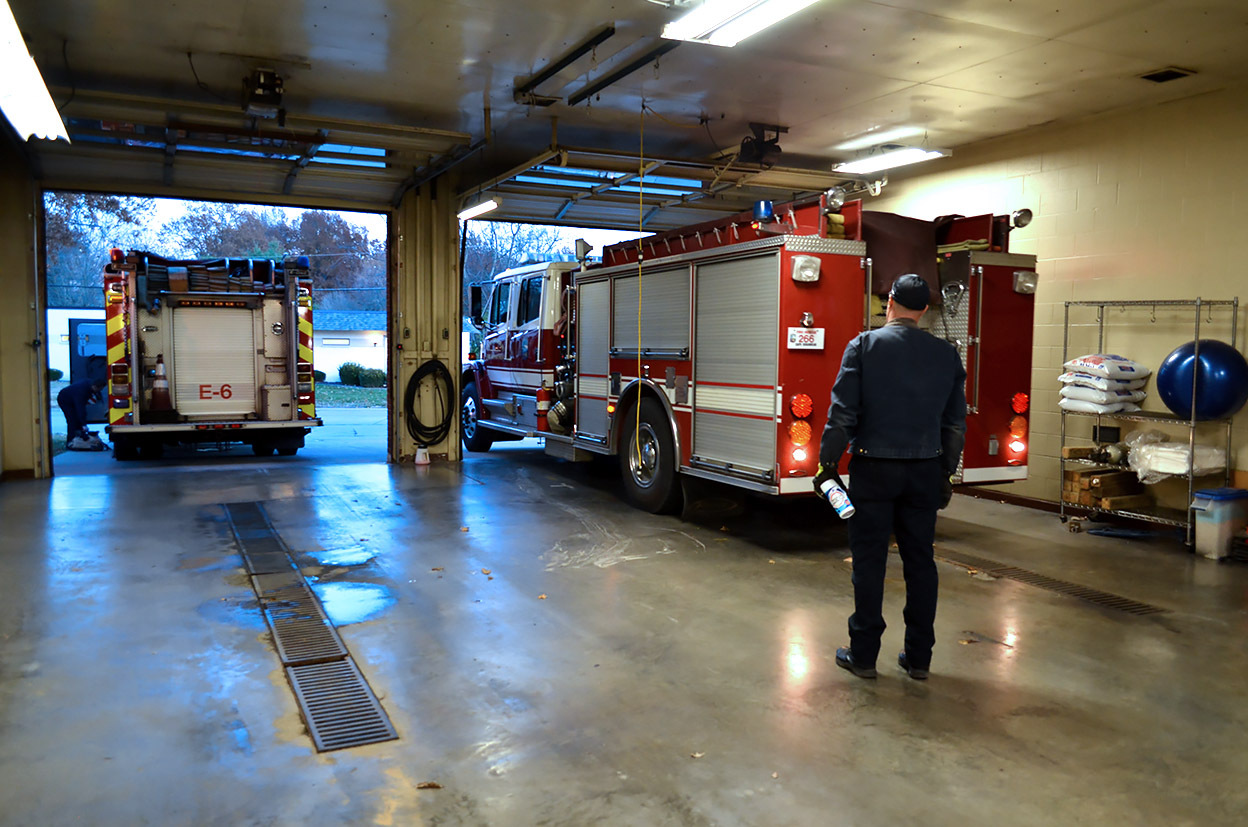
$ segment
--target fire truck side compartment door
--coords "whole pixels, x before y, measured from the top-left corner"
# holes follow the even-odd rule
[[[576,295],[579,308],[577,330],[577,432],[579,436],[602,439],[607,436],[608,359],[610,286],[606,280],[579,285]]]
[[[774,470],[776,461],[776,386],[779,343],[779,255],[773,252],[758,256],[700,264],[696,273],[693,453],[701,461],[767,472]]]
[[[188,416],[236,417],[256,413],[256,352],[254,315],[251,309],[178,307],[173,310],[173,343],[175,370],[176,405],[179,413]]]

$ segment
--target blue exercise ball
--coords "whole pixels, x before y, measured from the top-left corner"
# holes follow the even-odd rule
[[[1225,342],[1203,338],[1199,342],[1199,369],[1196,388],[1196,420],[1220,419],[1230,417],[1248,402],[1248,363],[1242,354]],[[1191,419],[1193,371],[1197,362],[1195,342],[1188,342],[1173,350],[1161,364],[1155,376],[1157,390],[1163,403],[1178,416]]]

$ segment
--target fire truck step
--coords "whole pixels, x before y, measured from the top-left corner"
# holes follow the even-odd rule
[[[322,752],[397,739],[397,733],[316,596],[295,565],[286,546],[259,502],[225,504],[225,510],[266,622],[317,752]]]

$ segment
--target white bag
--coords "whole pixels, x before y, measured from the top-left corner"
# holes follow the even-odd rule
[[[1145,378],[1151,373],[1150,369],[1141,364],[1121,356],[1110,354],[1090,354],[1067,361],[1063,366],[1068,370],[1094,374],[1110,378],[1125,379],[1136,379]]]
[[[1119,379],[1113,379],[1103,376],[1080,372],[1071,371],[1060,374],[1059,379],[1063,384],[1095,388],[1101,390],[1134,390],[1142,388],[1147,384],[1147,378],[1129,380]]]
[[[1193,456],[1192,471],[1195,477],[1225,471],[1227,456],[1224,450],[1216,447],[1196,445],[1194,456],[1185,443],[1162,442],[1131,448],[1128,457],[1129,466],[1145,484],[1154,484],[1170,476],[1187,476],[1189,456]]]
[[[1082,400],[1103,404],[1109,404],[1117,402],[1133,403],[1141,401],[1147,396],[1147,392],[1142,390],[1102,390],[1094,388],[1071,384],[1063,387],[1060,392],[1062,398]]]
[[[1105,404],[1079,399],[1061,398],[1058,403],[1060,408],[1067,411],[1084,413],[1105,414],[1121,412],[1131,412],[1141,410],[1138,405],[1128,402],[1114,402]]]

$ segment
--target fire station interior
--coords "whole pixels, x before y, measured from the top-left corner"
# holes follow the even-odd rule
[[[1248,567],[1204,553],[1177,526],[1066,507],[1070,448],[1155,428],[1187,446],[1189,423],[1063,415],[1060,378],[1066,358],[1100,349],[1157,369],[1175,348],[1199,337],[1242,351],[1246,328],[1237,303],[1248,253],[1248,109],[1248,7],[1223,0],[727,3],[674,0],[450,2],[138,4],[8,0],[0,145],[0,539],[5,575],[0,585],[0,820],[14,824],[256,824],[669,825],[1242,823]],[[941,586],[931,678],[915,682],[890,662],[902,645],[904,585],[897,556],[890,559],[879,679],[862,681],[834,665],[854,605],[846,527],[824,501],[711,489],[673,515],[636,510],[622,497],[617,461],[571,462],[546,455],[536,440],[464,452],[457,419],[421,465],[406,414],[432,421],[444,401],[427,381],[410,403],[390,393],[386,461],[327,464],[283,455],[217,463],[147,464],[129,474],[54,475],[50,454],[41,197],[55,189],[380,212],[389,217],[389,365],[394,389],[436,359],[460,377],[460,211],[495,201],[489,220],[665,232],[750,213],[757,201],[808,203],[837,186],[863,209],[917,218],[1032,215],[1009,232],[1009,253],[1036,257],[1024,480],[960,489],[938,520],[936,550]],[[1225,450],[1212,487],[1248,489],[1248,418],[1236,412],[1191,426],[1192,444]],[[930,160],[873,173],[836,168],[907,147],[928,150]],[[53,103],[19,118],[17,77],[40,79]],[[1187,481],[1171,475],[1148,491],[1189,518]],[[707,22],[717,6],[734,6],[738,25]],[[825,370],[835,373],[843,343],[827,344]],[[1151,383],[1143,412],[1166,410]],[[352,165],[346,146],[385,162]]]

